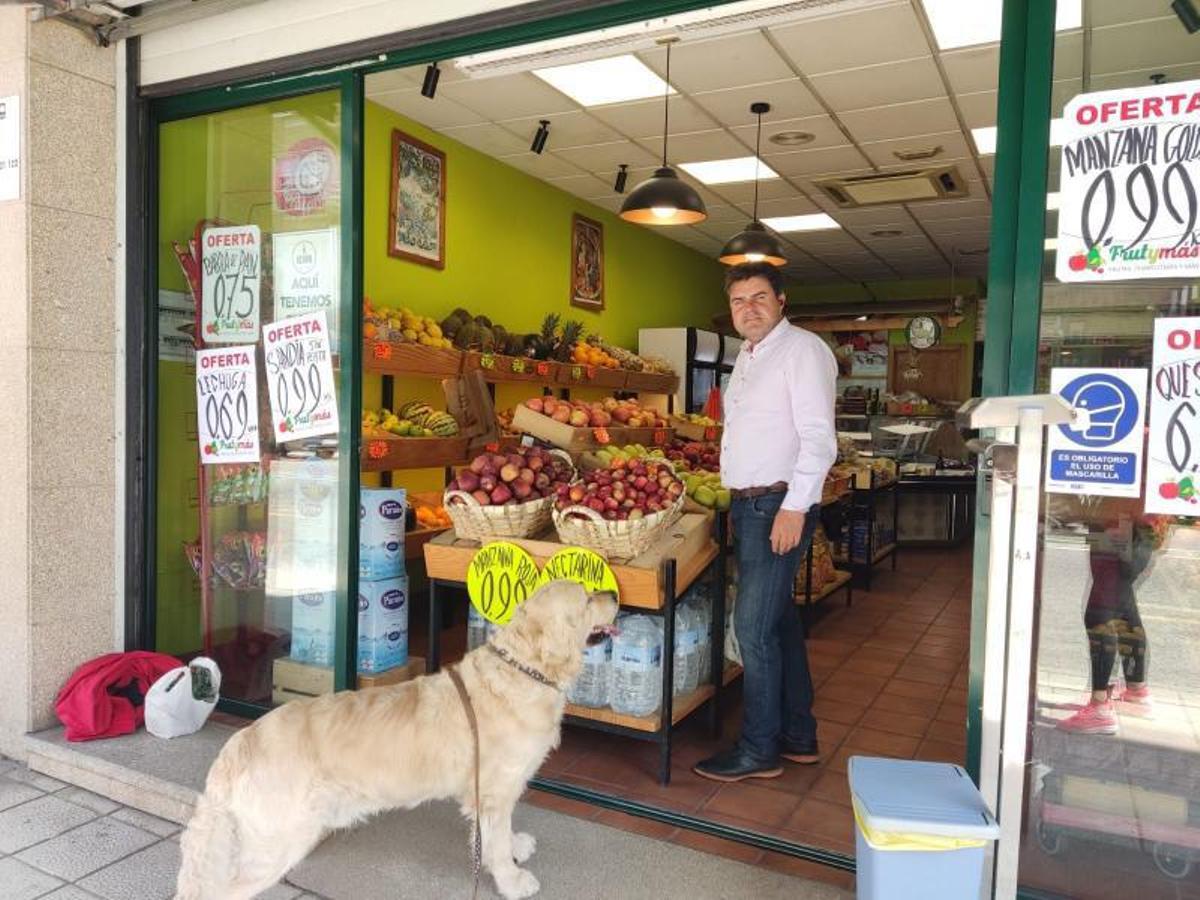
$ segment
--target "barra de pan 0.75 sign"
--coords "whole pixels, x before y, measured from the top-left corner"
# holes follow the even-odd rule
[[[1064,109],[1056,267],[1059,281],[1088,283],[1149,278],[1186,278],[1200,276],[1200,80],[1080,95],[1071,100]]]

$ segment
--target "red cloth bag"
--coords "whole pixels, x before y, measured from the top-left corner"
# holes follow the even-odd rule
[[[55,702],[56,714],[65,727],[67,741],[83,741],[132,733],[142,724],[144,717],[144,697],[154,682],[163,674],[183,664],[170,655],[144,651],[106,654],[81,665],[62,688]],[[136,704],[129,694],[138,699]]]

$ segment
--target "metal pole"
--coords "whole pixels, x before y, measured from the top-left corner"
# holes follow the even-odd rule
[[[1020,410],[1017,431],[1017,464],[1010,579],[1008,637],[1008,662],[1005,680],[1001,744],[1000,790],[998,812],[1001,834],[996,853],[995,899],[1014,900],[1017,890],[1021,828],[1025,788],[1030,686],[1033,644],[1034,603],[1039,535],[1038,525],[1040,504],[1043,437],[1043,411],[1031,405]]]

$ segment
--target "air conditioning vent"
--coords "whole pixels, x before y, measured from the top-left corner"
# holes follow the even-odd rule
[[[904,203],[965,197],[968,193],[965,182],[954,167],[940,167],[828,179],[816,182],[817,186],[841,208],[851,208],[874,205]]]

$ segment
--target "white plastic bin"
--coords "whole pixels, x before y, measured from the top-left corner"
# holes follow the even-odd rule
[[[857,873],[857,897],[861,900],[970,900],[979,896],[987,843],[999,837],[999,826],[967,773],[958,765],[855,756],[849,760],[848,776],[856,823]]]

